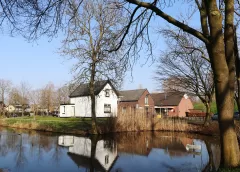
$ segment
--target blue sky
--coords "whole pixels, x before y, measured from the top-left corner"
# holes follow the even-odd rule
[[[61,45],[61,41],[63,37],[57,37],[50,41],[49,42],[49,38],[45,37],[40,38],[37,42],[33,42],[29,43],[23,38],[19,36],[11,37],[6,34],[1,34],[0,37],[1,52],[0,57],[1,61],[0,64],[0,79],[6,79],[10,80],[15,84],[13,85],[18,85],[22,81],[28,82],[32,88],[41,88],[49,82],[51,82],[58,86],[62,85],[70,81],[73,75],[70,71],[73,61],[70,61],[63,57],[58,54],[57,52]],[[123,89],[132,89],[139,88],[140,84],[144,88],[148,88],[151,92],[158,88],[156,83],[153,78],[155,66],[150,60],[146,65],[141,65],[145,63],[145,56],[142,52],[141,58],[134,67],[132,73],[132,78],[131,76],[131,72],[128,72],[125,78],[124,82]],[[154,51],[155,55],[158,55],[165,46],[164,40],[160,35],[154,39],[155,48]],[[168,9],[166,10],[176,15],[179,11],[175,9],[181,9],[178,5]],[[161,27],[165,25],[158,17],[154,24],[156,26],[160,25]]]
[[[53,83],[57,86],[64,84],[71,80],[73,75],[70,71],[73,61],[67,59],[61,56],[57,53],[58,49],[61,45],[61,38],[55,38],[51,41],[45,37],[42,38],[36,42],[29,43],[20,36],[15,37],[11,37],[7,35],[1,35],[0,43],[1,47],[1,55],[0,78],[10,80],[15,84],[13,85],[18,85],[22,81],[28,82],[32,88],[40,88],[49,82]],[[139,88],[139,85],[152,91],[155,87],[152,79],[154,67],[151,62],[149,62],[143,66],[141,65],[145,62],[143,56],[136,64],[132,73],[133,79],[131,76],[131,72],[128,72],[125,78],[123,89],[132,89]]]

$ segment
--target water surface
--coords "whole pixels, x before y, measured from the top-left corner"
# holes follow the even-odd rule
[[[220,153],[219,138],[179,133],[153,132],[125,133],[108,136],[88,137],[84,137],[69,135],[60,135],[49,133],[30,131],[22,131],[3,128],[0,128],[0,168],[4,170],[13,172],[18,171],[30,171],[39,172],[56,171],[60,172],[75,171],[101,171],[128,172],[139,171],[137,172],[150,171],[172,172],[186,171],[191,172],[216,170],[220,162]],[[197,149],[191,149],[192,147]]]

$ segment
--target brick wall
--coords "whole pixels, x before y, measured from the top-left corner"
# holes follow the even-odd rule
[[[154,114],[155,112],[154,106],[154,102],[151,96],[148,91],[149,90],[145,90],[141,97],[140,97],[138,101],[121,102],[121,100],[118,104],[118,107],[121,113],[124,107],[128,108],[131,107],[132,109],[136,108],[137,104],[138,104],[139,109],[146,110],[147,107],[148,111],[148,114]],[[145,105],[145,98],[148,94],[148,105]]]
[[[183,98],[182,99],[179,104],[178,109],[178,116],[181,117],[186,117],[186,112],[189,112],[189,109],[193,109],[193,105],[190,99],[188,97],[187,99]]]

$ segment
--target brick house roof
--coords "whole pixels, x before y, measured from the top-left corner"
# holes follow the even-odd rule
[[[128,102],[126,101],[138,101],[139,99],[142,95],[146,89],[138,89],[134,90],[129,90],[123,91],[119,91],[120,99],[120,101],[124,102],[124,101]]]
[[[184,93],[176,92],[171,92],[167,93],[151,93],[151,95],[154,101],[155,106],[178,106],[180,102],[184,95]]]
[[[82,84],[80,85],[71,93],[69,97],[71,98],[73,97],[77,97],[90,96],[90,93],[89,84]],[[110,84],[112,88],[118,96],[118,93],[112,84],[109,80],[104,80],[102,81],[96,81],[95,84],[95,95],[98,95],[105,86],[106,84]]]

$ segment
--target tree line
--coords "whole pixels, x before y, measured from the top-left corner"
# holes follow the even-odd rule
[[[58,111],[60,104],[69,103],[69,95],[72,90],[72,89],[71,85],[63,85],[59,87],[55,86],[54,84],[50,82],[41,88],[37,89],[33,89],[29,83],[22,81],[19,85],[15,85],[9,80],[4,79],[0,79],[0,95],[1,99],[0,100],[5,106],[5,109],[3,105],[1,111],[1,115],[5,115],[3,114],[6,113],[6,107],[10,105],[17,106],[15,105],[20,105],[22,109],[21,111],[22,115],[26,109],[31,107],[31,111],[35,113],[43,114],[43,111],[47,116],[50,112],[54,111]]]

